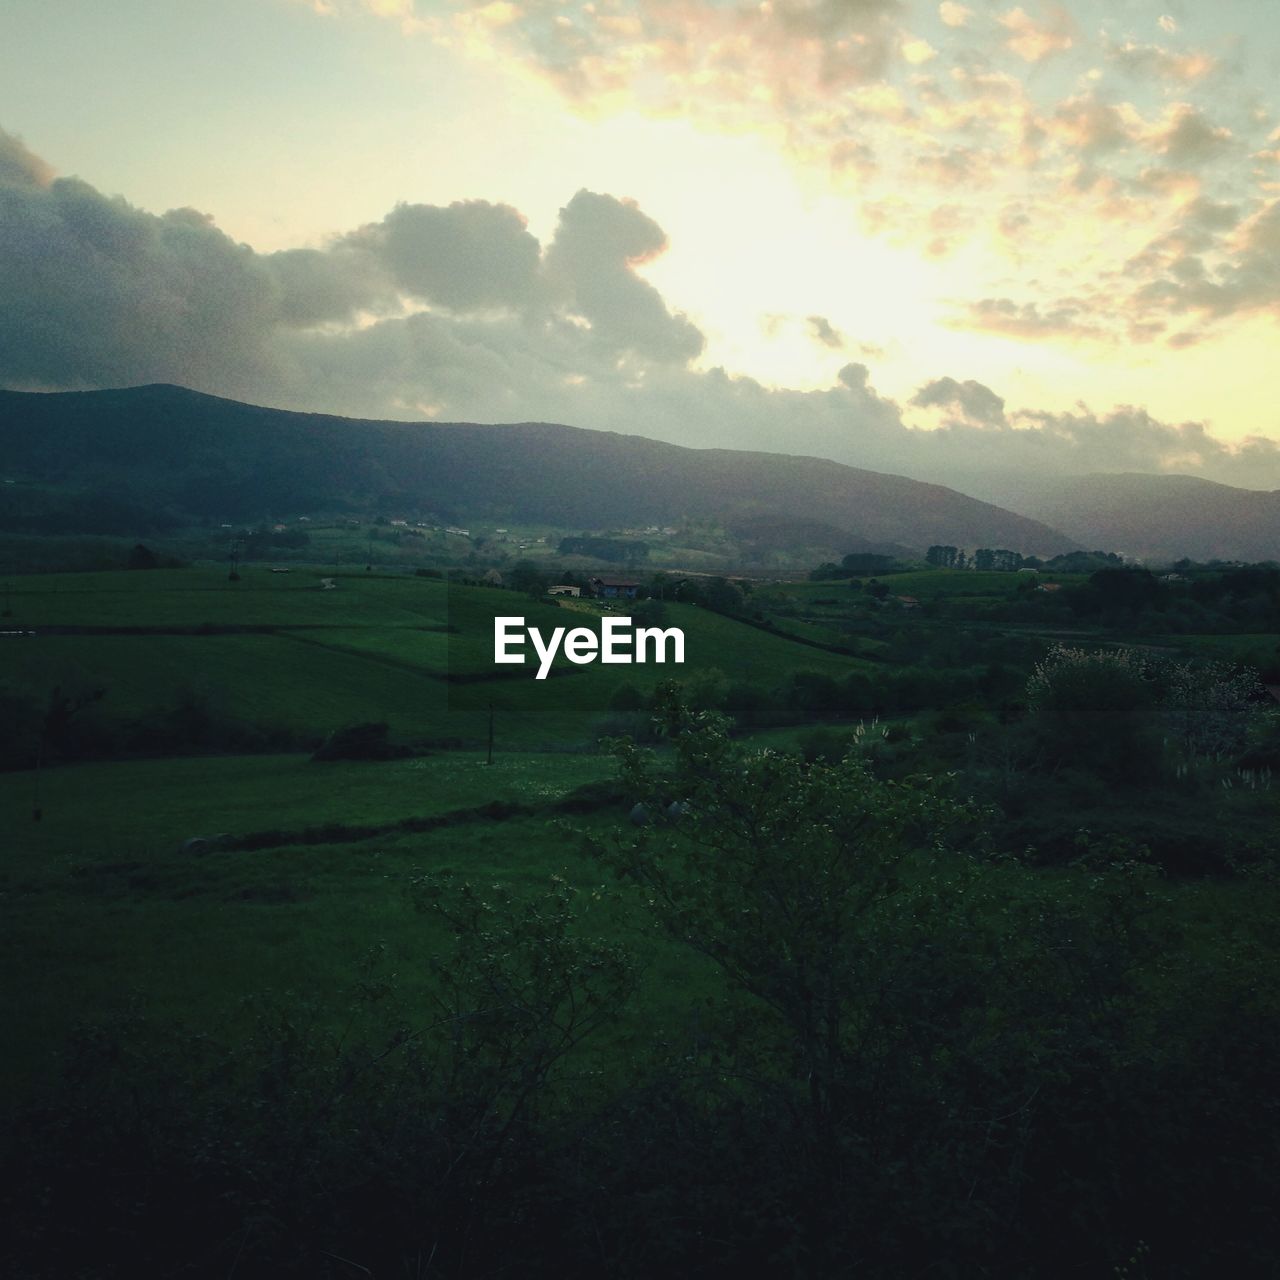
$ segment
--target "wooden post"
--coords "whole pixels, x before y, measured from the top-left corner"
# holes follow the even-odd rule
[[[41,790],[40,791],[44,735],[42,730],[38,739],[37,747],[34,789],[34,800],[32,814],[32,821],[37,822],[42,821]]]

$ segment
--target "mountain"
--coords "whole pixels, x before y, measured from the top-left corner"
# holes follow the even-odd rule
[[[1102,548],[1140,559],[1173,560],[1185,556],[1201,560],[1216,558],[1250,561],[1280,559],[1280,492],[1242,489],[1190,476],[1119,473],[1014,481],[997,490],[1009,505],[1029,516],[1048,523],[1089,548]]]
[[[251,406],[166,384],[116,390],[46,393],[0,391],[0,468],[6,478],[157,503],[189,516],[242,520],[339,507],[430,512],[445,520],[535,521],[573,529],[611,528],[711,517],[777,533],[779,518],[800,519],[808,530],[825,527],[846,551],[892,546],[921,550],[933,543],[1001,547],[1046,556],[1075,549],[1076,544],[1052,528],[947,488],[807,457],[676,446],[640,437],[541,423],[499,426],[354,420]]]

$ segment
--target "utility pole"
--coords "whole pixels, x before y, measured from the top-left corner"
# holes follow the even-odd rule
[[[32,822],[40,822],[43,815],[41,801],[41,770],[43,754],[44,733],[42,728],[37,744],[36,762],[34,784],[34,798],[32,814]]]
[[[494,713],[492,700],[488,706],[488,738],[487,759],[486,764],[491,766],[493,762],[494,730]]]

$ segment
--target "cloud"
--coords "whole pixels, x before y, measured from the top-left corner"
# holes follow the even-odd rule
[[[806,323],[810,337],[819,344],[829,349],[840,350],[846,346],[846,340],[843,334],[831,324],[827,318],[819,315],[812,315],[807,318]]]
[[[494,307],[523,307],[531,304],[539,290],[540,245],[527,230],[524,218],[508,206],[468,200],[445,207],[401,203],[379,223],[365,227],[343,239],[343,245],[375,255],[399,288],[416,298],[462,312]]]
[[[1260,437],[1233,451],[1197,424],[1163,424],[1137,408],[1063,414],[1008,406],[998,391],[969,377],[938,377],[921,384],[905,408],[929,414],[935,429],[913,427],[898,404],[878,393],[870,366],[850,360],[819,390],[776,388],[698,364],[702,333],[637,272],[668,246],[665,231],[632,202],[583,189],[566,203],[549,244],[538,243],[516,209],[477,201],[444,206],[406,205],[319,248],[260,254],[226,236],[207,216],[187,208],[154,216],[75,179],[59,178],[7,136],[0,137],[0,384],[27,389],[72,389],[166,381],[258,403],[356,416],[453,421],[552,421],[645,435],[687,445],[801,453],[981,491],[995,471],[1043,474],[1086,470],[1186,470],[1229,482],[1280,487],[1280,447]],[[1148,270],[1168,274],[1176,295],[1165,305],[1189,308],[1272,305],[1280,298],[1280,202],[1249,212],[1207,199],[1184,210],[1186,246]],[[1093,321],[1081,303],[1046,307],[998,298],[978,304],[979,319],[1009,336],[1078,333]],[[1168,263],[1199,252],[1197,235],[1233,254],[1234,272],[1177,279]],[[824,315],[785,317],[826,348],[882,359],[879,348],[851,343]]]
[[[634,273],[634,267],[659,256],[668,247],[665,232],[632,202],[582,190],[561,210],[558,228],[546,255],[545,271],[553,285],[562,289],[573,314],[586,320],[595,338],[612,352],[630,351],[655,360],[683,363],[696,357],[703,350],[703,336],[686,317],[670,312],[658,291]]]
[[[1199,166],[1218,157],[1230,148],[1232,135],[1228,128],[1213,125],[1204,114],[1190,104],[1180,103],[1171,108],[1165,127],[1156,134],[1153,140],[1156,149],[1172,164],[1186,166]]]
[[[1218,67],[1217,59],[1206,53],[1196,51],[1177,53],[1156,44],[1143,44],[1130,40],[1114,42],[1104,38],[1103,47],[1106,58],[1130,75],[1162,81],[1189,84],[1206,77]]]
[[[1036,340],[1053,339],[1074,339],[1101,337],[1103,332],[1091,316],[1089,302],[1079,299],[1068,299],[1042,307],[1038,302],[1032,300],[1019,303],[1007,297],[983,299],[965,304],[951,322],[954,327],[971,328],[1018,339]]]
[[[1064,9],[1056,8],[1052,9],[1048,23],[1037,23],[1019,6],[998,17],[998,21],[1009,33],[1005,45],[1026,62],[1039,62],[1053,54],[1070,49],[1073,44],[1073,24]]]
[[[1134,139],[1132,114],[1089,94],[1074,96],[1059,103],[1047,126],[1065,145],[1089,158],[1127,146]]]
[[[53,170],[42,160],[28,149],[19,137],[0,130],[0,185],[35,187],[47,187],[53,178]]]
[[[612,372],[621,359],[682,364],[699,355],[704,341],[696,326],[672,310],[634,268],[666,250],[663,230],[632,203],[581,190],[563,210],[552,243],[544,249],[512,208],[473,200],[444,207],[401,204],[381,221],[337,238],[325,248],[259,254],[227,237],[207,216],[186,208],[155,216],[74,179],[59,178],[11,136],[0,133],[0,294],[0,379],[19,387],[73,387],[170,380],[229,395],[277,399],[309,352],[361,344],[360,333],[410,311],[457,318],[504,321],[502,346],[522,327],[541,337],[546,359],[557,367],[596,364]],[[457,328],[455,337],[477,351],[486,328]],[[357,385],[368,411],[386,409]]]
[[[191,210],[173,210],[159,218],[105,197],[78,180],[57,179],[42,187],[25,181],[0,185],[0,292],[7,300],[0,312],[0,376],[12,385],[89,386],[164,379],[243,390],[267,376],[269,361],[263,341],[281,318],[283,289],[264,260],[226,237],[206,218]]]
[[[983,384],[973,380],[958,381],[948,376],[931,381],[920,387],[909,402],[913,406],[926,408],[937,407],[951,410],[959,419],[972,425],[989,426],[1004,425],[1004,399]]]
[[[1173,18],[1150,9],[1147,30],[1125,31],[1117,17],[1086,24],[1077,5],[1003,1],[982,6],[948,0],[758,0],[593,0],[577,5],[554,5],[542,0],[441,0],[428,6],[388,0],[389,18],[407,32],[521,77],[533,76],[554,88],[567,108],[590,119],[638,114],[763,141],[848,200],[861,231],[933,261],[964,253],[973,281],[968,304],[981,326],[1050,341],[1156,339],[1168,320],[1159,290],[1139,291],[1152,281],[1135,281],[1121,316],[1105,314],[1138,241],[1177,221],[1179,205],[1198,196],[1240,204],[1280,191],[1280,147],[1266,136],[1275,124],[1251,97],[1253,80],[1220,74],[1225,40],[1199,50],[1185,43]],[[1007,275],[1010,251],[1071,266],[1070,300],[1056,298],[1049,283],[1026,299],[1034,309],[1014,317],[990,303],[1015,289]],[[692,343],[656,316],[651,338],[682,354]],[[323,0],[340,14],[368,16],[379,0]],[[940,189],[963,212],[943,231],[934,218]]]
[[[1181,240],[1153,245],[1151,252],[1159,271],[1145,290],[1170,312],[1199,312],[1211,319],[1263,310],[1280,316],[1280,199],[1266,204],[1237,225],[1238,209],[1203,201],[1189,209]],[[1186,270],[1187,261],[1195,262],[1194,253],[1215,249],[1220,242],[1218,234],[1231,230],[1227,253],[1212,274],[1203,268]]]

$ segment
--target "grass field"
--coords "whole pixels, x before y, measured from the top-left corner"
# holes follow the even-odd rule
[[[193,691],[223,716],[316,739],[347,723],[380,718],[404,739],[485,738],[491,704],[505,745],[533,748],[591,745],[615,691],[625,682],[647,691],[659,681],[716,669],[733,678],[774,682],[795,668],[835,674],[864,667],[855,659],[814,649],[690,605],[668,605],[668,624],[686,632],[686,665],[576,666],[560,656],[549,681],[534,680],[535,666],[494,668],[493,619],[498,614],[522,616],[546,634],[558,627],[598,626],[601,612],[593,603],[563,609],[499,589],[454,586],[406,575],[354,575],[338,578],[336,590],[321,590],[321,572],[300,567],[286,575],[252,567],[234,584],[220,568],[25,577],[13,595],[13,627],[38,634],[3,637],[6,678],[42,697],[52,688],[102,688],[106,694],[94,713],[114,721],[147,714]]]
[[[250,995],[270,991],[337,1009],[368,949],[385,944],[389,965],[402,975],[409,997],[425,977],[425,958],[445,940],[437,928],[410,908],[406,884],[413,871],[450,868],[485,883],[498,881],[526,894],[556,873],[585,889],[603,878],[553,805],[576,786],[612,775],[612,761],[597,755],[499,755],[490,768],[478,754],[448,753],[438,756],[369,764],[314,764],[297,755],[113,762],[46,770],[41,780],[42,822],[30,821],[36,785],[33,773],[0,774],[0,846],[7,850],[2,883],[5,927],[0,935],[0,960],[8,976],[2,1014],[10,1047],[0,1072],[20,1095],[46,1069],[72,1029],[141,1004],[157,1020],[181,1016],[217,1035],[235,1036]],[[532,812],[499,820],[466,815],[428,831],[391,830],[366,839],[314,844],[288,843],[287,832],[325,823],[388,825],[400,819],[449,815],[495,801],[519,804]],[[258,849],[184,853],[185,838],[224,832],[235,836],[283,828],[286,842]],[[617,821],[624,813],[574,818],[578,826]],[[670,973],[659,968],[655,989],[669,987]]]
[[[797,668],[837,674],[866,667],[853,658],[827,653],[690,605],[668,605],[668,624],[686,630],[686,666],[575,666],[560,659],[553,679],[536,681],[532,666],[495,672],[492,653],[494,615],[515,615],[542,629],[600,624],[601,610],[589,602],[562,609],[513,593],[403,575],[351,573],[322,591],[323,571],[299,566],[284,575],[249,565],[236,584],[219,568],[25,576],[10,596],[13,629],[37,634],[2,637],[5,682],[43,701],[53,687],[106,691],[86,714],[121,724],[159,712],[193,690],[220,716],[318,737],[345,723],[385,719],[400,738],[485,740],[492,708],[497,751],[491,768],[479,752],[453,750],[379,763],[313,764],[306,754],[226,755],[71,764],[0,775],[0,847],[4,847],[2,959],[9,976],[2,1015],[14,1049],[2,1069],[19,1094],[45,1071],[72,1028],[141,1005],[161,1023],[174,1016],[234,1037],[248,995],[268,990],[338,1008],[364,954],[380,943],[412,992],[441,936],[410,907],[406,887],[413,870],[450,867],[527,893],[555,872],[586,889],[604,874],[585,856],[555,802],[576,788],[612,776],[613,764],[593,747],[614,692],[625,682],[647,690],[662,679],[708,673],[775,684]],[[644,1025],[620,1028],[622,1038],[652,1035],[655,1021],[678,1018],[699,981],[682,955],[654,950]],[[276,834],[252,849],[231,847],[197,856],[182,849],[190,836]],[[606,895],[600,902],[611,932],[627,932],[636,918]],[[331,823],[366,831],[314,844],[314,829]],[[613,810],[572,820],[589,828],[626,818]],[[520,807],[504,816],[466,812],[496,802]],[[432,830],[395,826],[407,819],[442,819]]]
[[[1216,635],[1198,634],[1184,634],[1159,638],[1160,642],[1191,650],[1201,654],[1231,661],[1243,661],[1261,665],[1272,663],[1280,653],[1280,634],[1270,633]]]

